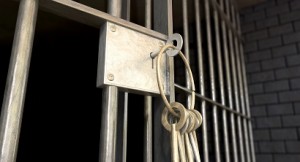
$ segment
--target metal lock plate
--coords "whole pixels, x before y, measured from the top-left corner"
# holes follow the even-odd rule
[[[101,87],[105,85],[110,85],[119,87],[128,90],[144,94],[148,93],[159,94],[156,76],[156,58],[152,59],[150,56],[150,52],[156,51],[162,47],[165,43],[164,41],[138,32],[112,23],[106,22],[101,29],[99,52],[98,69],[97,86]],[[169,95],[169,86],[166,85],[166,76],[168,76],[166,57],[165,56],[161,62],[162,75],[164,82],[165,94]]]

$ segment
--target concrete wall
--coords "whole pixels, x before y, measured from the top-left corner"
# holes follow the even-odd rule
[[[260,162],[300,162],[300,0],[268,0],[265,2],[249,8],[242,9],[240,14],[242,25],[242,29],[245,40],[245,50],[251,109],[253,119],[254,137],[257,161]]]

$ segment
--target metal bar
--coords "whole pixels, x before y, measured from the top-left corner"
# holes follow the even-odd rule
[[[65,0],[41,0],[40,4],[45,10],[70,19],[88,25],[98,28],[100,28],[103,23],[107,21],[111,22],[142,33],[162,40],[167,40],[167,34],[163,34],[146,28],[142,26],[138,25],[122,19],[111,15],[101,11],[92,8],[76,2],[75,1]]]
[[[218,65],[217,63],[218,67],[219,83],[220,89],[221,101],[222,105],[226,105],[225,100],[224,80],[223,75],[223,62],[221,50],[220,39],[219,20],[219,18],[218,13],[216,9],[213,9],[214,13],[214,19],[215,25],[214,23],[215,29],[216,42],[216,46]],[[227,122],[227,114],[226,110],[223,109],[222,112],[223,126],[224,140],[225,152],[225,156],[226,162],[230,162],[229,151],[228,134],[227,129],[228,131]],[[224,20],[221,20],[222,27],[224,26],[225,28],[225,24]],[[224,30],[221,31],[225,32]],[[221,10],[222,12],[224,11],[222,10]]]
[[[174,102],[175,100],[175,85],[174,87],[175,81],[175,75],[174,59],[173,57],[169,57],[169,62],[168,60],[169,66],[169,80],[170,96],[170,102]],[[167,0],[168,5],[167,7],[168,13],[167,11],[168,21],[168,35],[169,37],[172,33],[173,35],[173,17],[172,4],[172,0]]]
[[[127,138],[128,132],[127,134],[128,130],[128,94],[126,91],[124,94],[124,106],[123,123],[123,137],[122,158],[122,162],[126,162],[127,158]]]
[[[152,148],[152,107],[152,98],[150,95],[146,95],[148,96],[145,96],[145,101],[144,119],[145,123],[144,132],[145,137],[144,138],[144,162],[152,162],[153,160],[152,153],[153,155]],[[149,29],[151,29],[151,24],[152,14],[151,10],[152,6],[152,1],[150,0],[146,0],[145,3],[145,26]]]
[[[165,147],[166,146],[170,146],[170,137],[169,132],[165,131],[160,122],[162,110],[164,106],[163,102],[159,99],[156,99],[154,103],[155,103],[154,116],[154,155],[154,160],[152,161],[171,161],[170,156],[170,149]],[[172,4],[172,0],[153,0],[153,8],[155,8],[153,23],[154,30],[167,35],[171,35],[173,32],[173,27]],[[169,72],[169,78],[168,78],[170,85],[168,86],[170,89],[170,102],[174,102],[175,100],[174,76],[174,60],[173,58],[169,58],[168,65],[170,71]]]
[[[243,118],[245,118],[249,120],[250,118],[247,116],[234,110],[233,109],[221,104],[198,93],[195,93],[196,99],[202,100],[200,101],[205,101],[210,104],[213,105],[214,105],[222,109],[230,112],[239,116]],[[175,88],[177,88],[187,93],[191,94],[193,92],[189,89],[186,89],[188,88],[182,86],[175,83]]]
[[[249,102],[248,90],[248,86],[247,82],[245,66],[245,62],[243,54],[244,54],[242,44],[241,46],[241,59],[243,71],[243,77],[245,92],[245,100],[246,104],[247,114],[249,117],[250,118],[251,118]],[[249,137],[250,143],[251,152],[252,162],[255,162],[256,161],[255,156],[254,144],[252,128],[252,124],[251,120],[248,120]]]
[[[14,39],[8,73],[1,114],[0,151],[1,162],[12,162],[16,161],[18,146],[19,139],[21,127],[23,110],[26,92],[26,89],[29,71],[32,48],[34,37],[36,21],[38,10],[38,0],[21,0],[19,7],[18,15]]]
[[[122,162],[126,162],[127,160],[127,145],[128,127],[128,92],[124,92],[124,100],[123,123],[123,137],[122,158]],[[130,21],[131,0],[127,0],[123,3],[125,3],[125,12],[122,12],[126,14],[124,16],[127,21]]]
[[[189,63],[190,59],[189,41],[189,37],[188,22],[188,14],[187,10],[188,10],[187,0],[182,0],[182,4],[183,18],[183,29],[184,45],[184,52],[185,56]],[[190,79],[189,75],[187,71],[185,71],[186,81],[186,85],[189,90],[191,88]],[[191,95],[189,95],[188,98],[187,102],[187,106],[190,106],[191,99]]]
[[[108,4],[108,13],[113,16],[120,17],[121,15],[121,9],[122,5],[121,0],[110,0]]]
[[[242,73],[242,81],[244,84],[244,94],[242,94],[246,97],[244,97],[245,101],[245,114],[250,117],[251,117],[250,112],[249,100],[248,91],[247,77],[246,76],[245,62],[243,49],[243,45],[240,41],[240,57]],[[248,157],[248,161],[251,161],[252,158],[252,162],[255,162],[255,158],[254,143],[253,138],[252,125],[251,120],[249,120],[247,121],[249,132],[248,131],[250,146],[251,152],[251,156],[249,152]],[[241,29],[239,15],[238,13],[236,18],[237,20],[237,26],[239,33],[241,33]],[[245,127],[247,127],[246,125]]]
[[[246,114],[245,109],[244,90],[244,88],[242,76],[240,56],[241,54],[239,50],[240,44],[239,46],[238,40],[239,39],[235,38],[235,44],[236,54],[237,66],[239,85],[240,94],[241,108],[241,112],[244,114]],[[250,162],[250,153],[248,137],[247,121],[244,119],[242,120],[243,124],[244,132],[246,154],[246,158],[248,162]],[[233,11],[233,21],[235,22],[236,26],[237,30],[238,29],[238,25],[236,20],[237,16],[235,11]],[[245,86],[247,86],[246,84]]]
[[[149,29],[151,29],[152,21],[152,0],[145,0],[145,27]]]
[[[203,96],[205,96],[205,91],[204,76],[203,53],[202,48],[201,29],[201,22],[200,9],[200,5],[198,0],[195,0],[194,2],[195,6],[196,32],[198,59],[199,80],[200,90],[200,94]],[[209,161],[208,138],[207,140],[207,126],[206,121],[207,123],[206,110],[206,104],[205,100],[202,100],[201,103],[201,109],[203,120],[202,126],[203,146],[204,157],[204,161],[207,162]]]
[[[226,26],[223,20],[222,22],[223,39],[224,47],[223,45],[224,50],[225,66],[227,85],[226,84],[228,95],[229,106],[233,111],[234,104],[233,106],[232,89],[231,78],[229,61],[228,50],[228,46],[227,35]],[[235,118],[233,113],[230,113],[230,124],[231,128],[232,144],[233,156],[234,162],[238,162],[237,151],[236,135],[235,122]],[[224,12],[224,0],[222,0],[221,1],[221,7]],[[226,1],[226,6],[228,6],[228,0],[225,0]],[[231,35],[231,32],[228,33]],[[228,14],[230,13],[229,11]]]
[[[150,96],[145,96],[145,105],[144,118],[145,122],[144,135],[145,133],[144,142],[144,162],[152,162],[152,97]]]
[[[209,0],[205,0],[205,13],[206,17],[207,41],[208,46],[209,64],[210,82],[211,86],[211,90],[212,100],[215,101],[216,101],[216,95],[215,80],[214,63],[214,59],[212,47],[211,29],[210,14],[210,4]],[[214,128],[213,126],[214,134],[214,143],[215,147],[214,148],[216,160],[216,162],[220,162],[220,151],[219,142],[218,125],[217,106],[215,105],[213,105],[213,122]]]
[[[238,86],[237,81],[236,66],[235,53],[236,51],[234,50],[233,41],[234,33],[233,35],[231,30],[230,29],[229,38],[230,46],[229,46],[231,50],[231,55],[230,53],[232,69],[232,74],[234,89],[235,103],[236,111],[239,112],[240,112],[240,104],[239,99]],[[244,162],[244,152],[243,147],[244,149],[243,138],[241,124],[241,120],[240,116],[237,116],[238,135],[239,139],[238,138],[239,143],[240,153],[240,161],[243,162]],[[233,16],[233,11],[234,13],[233,7],[230,7],[230,8]]]
[[[241,111],[239,109],[238,92],[236,76],[235,67],[235,62],[233,45],[232,34],[231,36],[230,34],[229,39],[230,43],[231,55],[232,74],[233,78],[234,91],[235,101],[235,105],[237,112]],[[243,145],[243,139],[241,129],[241,120],[239,116],[237,118],[238,132],[239,140],[238,138],[239,143],[240,153],[241,162],[244,162],[244,158]],[[231,34],[231,32],[229,33]]]
[[[122,0],[122,9],[121,9],[122,11],[121,18],[127,20],[125,21],[130,21],[131,11],[131,0]]]
[[[131,0],[126,0],[127,4],[126,2],[127,5],[126,6],[127,9],[126,10],[126,20],[129,21],[130,20],[131,12]]]
[[[231,24],[233,27],[233,31],[237,33],[238,33],[237,29],[238,30],[236,27],[235,14],[235,9],[234,5],[232,1],[230,1],[231,3],[229,5],[229,9],[231,13],[231,19],[230,17],[231,23]],[[233,38],[235,38],[235,35],[233,35]]]
[[[166,39],[167,37],[167,35],[171,35],[173,32],[173,26],[172,7],[172,0],[154,0],[154,7],[156,12],[154,12],[154,30],[158,32],[166,35]]]
[[[171,36],[169,35],[173,34],[173,17],[172,4],[172,0],[154,0],[154,7],[156,12],[154,12],[154,30],[163,34],[167,34],[166,35],[164,40],[167,40],[167,36]],[[169,58],[168,62],[169,72],[169,79],[168,77],[169,82],[170,94],[170,102],[174,102],[175,101],[175,97],[174,78],[174,61],[173,57],[167,57]]]
[[[115,153],[116,147],[117,126],[117,107],[118,95],[118,91],[117,87],[112,86],[108,86],[103,88],[103,98],[102,103],[103,101],[102,112],[101,124],[100,145],[100,154],[99,161],[102,162],[115,162],[115,158],[116,152]]]
[[[239,51],[239,46],[236,38],[235,37],[235,42],[236,56],[237,66],[239,85],[240,94],[241,110],[242,114],[245,114],[244,92],[242,76],[241,69]],[[244,130],[244,135],[245,141],[244,139],[245,144],[246,154],[246,158],[248,162],[250,161],[249,145],[248,138],[247,121],[244,119],[242,119],[243,126]]]
[[[239,43],[237,38],[235,36],[235,46],[236,52],[237,66],[239,85],[240,93],[241,109],[242,113],[246,115],[245,108],[244,90],[244,86],[248,86],[247,85],[243,85],[243,78],[242,73],[241,60],[240,56],[241,54],[239,49],[240,47],[240,43]],[[248,129],[247,120],[243,119],[242,121],[243,123],[245,143],[246,158],[248,162],[252,161],[251,160],[250,155],[249,141],[248,135]],[[236,29],[238,30],[239,28],[237,21],[238,17],[238,16],[236,13],[235,7],[232,5],[233,11],[233,21],[236,26]],[[241,31],[237,31],[237,32],[241,33],[239,32]]]
[[[118,88],[114,86],[107,86],[103,88],[103,98],[102,115],[100,143],[100,159],[99,157],[100,162],[115,162],[116,156],[116,150],[117,128],[117,122],[118,94]],[[113,16],[120,17],[121,15],[121,0],[110,0],[108,6],[108,13],[112,15]]]
[[[230,0],[225,0],[226,14],[229,22],[231,23],[231,16],[232,18],[231,13],[231,9],[229,3]],[[228,30],[232,32],[234,29],[232,28],[228,28]],[[231,25],[233,26],[232,23]]]
[[[243,38],[240,33],[237,32],[237,28],[235,27],[235,23],[233,26],[232,20],[231,22],[228,14],[227,16],[223,9],[222,8],[217,2],[216,0],[211,0],[212,3],[211,4],[213,8],[217,10],[222,20],[224,20],[226,24],[227,28],[231,29],[232,33],[233,31],[234,36],[238,38],[241,41],[243,41]]]

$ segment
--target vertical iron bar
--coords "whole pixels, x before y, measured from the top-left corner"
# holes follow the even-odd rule
[[[170,161],[170,149],[162,146],[169,146],[170,144],[170,135],[162,126],[160,121],[161,117],[162,110],[164,106],[163,102],[160,100],[155,100],[154,113],[154,152],[154,160],[152,161]],[[172,0],[153,0],[154,2],[153,4],[155,9],[153,22],[154,30],[165,34],[169,36],[173,33],[173,27],[172,4]],[[170,56],[168,60],[169,74],[168,78],[169,82],[169,85],[165,85],[170,89],[170,102],[174,102],[175,100],[174,74],[174,59]]]
[[[152,162],[152,97],[150,96],[145,96],[145,110],[144,114],[145,126],[144,131],[145,135],[144,140],[144,162]]]
[[[128,92],[125,92],[124,95],[124,106],[123,127],[123,137],[122,158],[122,162],[126,162],[127,160],[127,143],[128,121]]]
[[[238,112],[240,112],[240,106],[238,88],[237,79],[236,68],[235,53],[236,51],[234,50],[233,39],[234,35],[231,30],[229,37],[231,53],[231,59],[232,71],[232,75],[234,88],[235,104],[237,113]],[[238,132],[239,139],[240,157],[240,161],[243,162],[244,162],[244,148],[242,131],[241,124],[241,117],[239,116],[237,116],[237,120]],[[233,14],[234,10],[233,11],[233,6],[231,6],[228,8],[231,12],[232,16],[235,14]],[[234,25],[235,27],[235,22],[233,21],[232,22]],[[233,20],[233,18],[233,17],[230,19]]]
[[[16,161],[20,132],[22,120],[22,116],[26,92],[26,89],[29,71],[32,48],[34,38],[36,19],[38,11],[38,0],[21,0],[18,13],[18,16],[13,45],[6,85],[2,108],[1,115],[0,150],[1,162],[12,162]]]
[[[245,98],[247,113],[248,117],[251,117],[250,110],[249,101],[248,91],[248,87],[246,75],[245,64],[245,60],[243,54],[244,56],[243,47],[241,47],[241,58],[243,74],[243,80],[245,87],[244,85],[245,91]],[[251,152],[252,162],[255,162],[256,161],[255,156],[254,144],[253,137],[252,125],[251,118],[248,121],[249,137]]]
[[[235,115],[231,113],[232,132],[233,142],[233,152],[234,150],[233,154],[235,162],[239,161],[238,160],[237,142],[237,138],[236,134],[238,134],[239,134],[239,131],[236,133],[236,129]],[[229,34],[228,32],[229,42],[229,46],[230,50],[233,50],[228,54],[233,55],[234,53],[233,49],[233,45],[232,38],[233,32],[229,27]],[[231,9],[229,4],[229,0],[225,0],[227,14],[230,21],[232,19],[231,16]],[[235,88],[231,86],[230,94],[229,97],[231,97],[231,106],[229,106],[233,109],[234,108],[234,104],[233,102],[235,99],[235,92],[233,95],[233,90],[231,89]],[[231,79],[230,70],[228,76],[228,77],[230,80],[230,84],[232,83]],[[228,69],[230,69],[230,61],[228,58]],[[232,68],[232,72],[233,74],[233,70]],[[234,95],[234,99],[233,97]]]
[[[184,44],[184,50],[185,56],[188,62],[189,64],[190,62],[190,58],[189,41],[189,31],[188,26],[189,28],[188,21],[188,4],[187,0],[182,0],[183,19],[183,26]],[[185,70],[186,81],[186,85],[188,89],[191,89],[191,84],[189,75],[187,70]],[[187,97],[187,103],[186,101],[187,108],[192,109],[194,109],[194,107],[191,107],[191,96],[189,93]],[[197,162],[201,158],[195,155],[195,159]],[[195,134],[194,133],[195,137],[197,140],[196,132]],[[186,140],[190,140],[189,139],[188,137]],[[198,147],[198,143],[197,146],[195,147]],[[192,138],[190,139],[191,140],[192,140]]]
[[[115,162],[116,156],[116,150],[117,128],[117,111],[118,103],[117,105],[118,99],[118,88],[114,86],[107,86],[103,88],[103,94],[102,119],[101,124],[100,145],[100,156],[99,158],[100,162]],[[108,13],[112,15],[112,16],[121,17],[121,4],[122,6],[121,0],[110,0],[108,6]]]
[[[129,21],[130,21],[131,11],[131,0],[126,0],[126,20]]]
[[[188,9],[187,0],[182,0],[183,19],[183,26],[184,48],[184,52],[185,56],[189,63],[190,59],[190,56],[189,51],[190,53],[189,46],[189,37],[188,20]],[[190,81],[190,77],[188,77],[188,73],[189,72],[185,71],[186,79],[186,85],[189,90],[191,88]],[[190,106],[191,99],[191,95],[188,95],[187,106]]]
[[[121,17],[121,10],[122,4],[122,0],[109,0],[108,3],[108,13],[113,16],[120,17]]]
[[[144,138],[144,162],[152,162],[152,121],[152,98],[150,95],[146,95],[148,96],[145,96],[145,102],[144,119],[145,123],[144,132],[145,137]],[[151,29],[151,25],[152,13],[151,11],[152,7],[152,1],[150,0],[145,0],[145,26],[150,29]]]
[[[205,92],[204,75],[203,54],[202,47],[201,28],[201,24],[200,7],[199,0],[195,0],[195,12],[196,24],[196,34],[198,55],[198,64],[199,76],[200,94],[204,96],[205,96]],[[207,162],[209,161],[208,142],[207,135],[207,126],[206,121],[207,123],[206,114],[206,103],[203,99],[201,102],[201,110],[203,119],[202,128],[203,143],[204,161]]]
[[[221,102],[224,106],[226,104],[225,101],[224,81],[223,74],[223,62],[221,50],[220,39],[219,24],[219,20],[218,11],[214,8],[214,17],[215,25],[214,23],[215,28],[216,44],[217,53],[218,65],[219,78],[220,88]],[[226,110],[222,110],[223,128],[224,138],[225,152],[225,156],[226,162],[229,162],[229,147],[228,138],[228,134],[227,129],[228,131],[227,122],[227,114]],[[222,30],[225,24],[224,20],[221,21],[222,26]],[[222,32],[225,32],[223,29]],[[216,161],[220,161],[220,158],[219,160]]]
[[[152,0],[145,0],[145,27],[151,29],[152,21],[151,22],[152,18]]]
[[[225,66],[227,85],[227,87],[229,106],[232,110],[233,109],[233,105],[232,90],[231,78],[229,61],[228,52],[228,44],[227,37],[226,24],[223,20],[222,23],[223,38],[224,50]],[[231,131],[233,150],[233,156],[234,162],[238,162],[237,153],[236,134],[235,125],[235,121],[234,114],[232,113],[230,113],[230,119]],[[224,0],[222,0],[221,1],[221,8],[225,13]],[[225,0],[226,2],[226,6],[228,7],[228,0]],[[231,29],[227,29],[229,30],[228,32],[231,36]],[[231,12],[227,12],[228,18]],[[228,159],[229,161],[231,160],[229,159]]]
[[[235,43],[236,55],[237,66],[238,78],[240,94],[241,110],[242,114],[244,114],[246,115],[245,109],[244,92],[244,88],[242,76],[241,66],[240,59],[240,55],[238,39],[236,36],[234,39]],[[245,144],[246,158],[248,162],[250,162],[250,154],[248,137],[247,120],[246,118],[242,118],[244,132]],[[232,4],[233,16],[233,21],[236,26],[234,27],[238,30],[237,17],[238,16],[236,13],[235,8]],[[239,33],[238,31],[236,32]]]
[[[169,80],[170,96],[170,102],[174,102],[175,100],[175,88],[174,83],[175,85],[175,80],[174,63],[174,58],[170,57],[169,58]],[[167,0],[168,4],[168,9],[167,7],[168,13],[168,35],[169,37],[172,33],[173,35],[173,17],[172,4],[172,0]]]
[[[165,34],[169,36],[172,34],[173,34],[173,17],[172,4],[172,0],[154,0],[154,7],[156,12],[154,12],[155,16],[154,17],[154,30]],[[172,57],[168,57],[169,76],[167,76],[169,81],[169,85],[167,85],[170,90],[170,94],[169,98],[170,102],[174,102],[175,100],[175,95],[174,76],[174,58]]]
[[[241,73],[240,62],[239,51],[239,47],[238,42],[236,37],[234,40],[235,41],[236,59],[237,66],[238,80],[240,93],[239,97],[240,96],[241,113],[244,114],[245,114],[245,110],[244,95],[243,95],[244,93]],[[246,153],[246,157],[247,161],[251,161],[249,159],[249,151],[248,134],[246,122],[246,118],[242,118],[242,122],[244,131],[243,130],[244,138]]]
[[[246,73],[245,64],[244,55],[243,46],[242,42],[239,42],[240,46],[240,53],[241,69],[242,69],[241,73],[242,81],[244,84],[244,94],[242,94],[246,97],[244,97],[245,101],[245,113],[249,118],[250,116],[250,110],[248,94],[248,87]],[[250,149],[252,149],[247,151],[249,151],[248,156],[248,162],[249,160],[250,162],[252,157],[252,162],[255,162],[255,158],[254,145],[253,138],[252,125],[251,120],[247,120],[244,122],[247,122],[248,126],[249,132],[248,131],[249,138],[248,142],[250,142]],[[237,26],[239,33],[241,33],[241,29],[239,15],[238,13],[236,18],[237,20]],[[247,126],[247,125],[245,126],[246,128]],[[250,154],[251,151],[251,156]]]
[[[126,162],[127,160],[127,145],[128,127],[128,92],[124,92],[124,100],[123,123],[123,129],[122,136],[123,134],[122,156],[122,162]],[[130,21],[130,16],[131,4],[131,0],[125,0],[124,3],[124,12],[122,11],[124,14],[125,19],[128,21]]]
[[[150,95],[146,95],[148,96],[145,96],[145,108],[144,117],[145,121],[144,136],[144,148],[145,146],[144,153],[144,162],[152,162],[152,98]],[[152,6],[151,4],[151,0],[146,0],[145,5],[145,27],[151,29],[151,10]]]
[[[210,76],[211,90],[212,100],[215,101],[216,101],[216,96],[215,81],[214,62],[212,46],[211,30],[210,13],[210,4],[209,0],[205,0],[205,8],[206,18],[207,36],[208,49],[209,61],[209,68]],[[216,105],[213,105],[213,122],[214,128],[213,126],[214,134],[215,153],[216,158],[216,162],[220,162],[220,150],[219,145],[218,122],[217,109]]]
[[[117,125],[117,108],[118,92],[118,88],[114,86],[107,86],[103,88],[103,98],[102,115],[100,141],[100,162],[115,162],[116,148]]]

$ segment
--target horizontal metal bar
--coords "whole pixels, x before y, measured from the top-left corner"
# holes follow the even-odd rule
[[[220,109],[226,110],[237,115],[250,120],[250,118],[244,114],[238,112],[228,107],[210,99],[198,93],[194,93],[196,94],[194,95],[200,99],[207,101],[207,102],[212,104],[213,105],[217,105],[215,106],[222,108]],[[191,90],[183,86],[179,85],[175,83],[174,86],[179,89],[187,93],[190,93],[191,95],[192,91]]]
[[[217,10],[222,20],[224,20],[227,27],[228,28],[233,32],[234,36],[238,38],[241,42],[244,42],[243,36],[242,38],[240,31],[239,33],[238,31],[234,25],[233,25],[228,16],[217,2],[216,0],[212,0],[209,2],[211,2],[210,4]]]
[[[114,23],[139,32],[153,37],[162,40],[167,40],[167,36],[163,34],[144,27],[130,22],[113,16],[104,12],[98,10],[82,4],[78,3],[74,1],[66,0],[41,0],[40,2],[40,6],[47,11],[70,19],[78,22],[98,28],[100,28],[103,23],[107,21]]]

